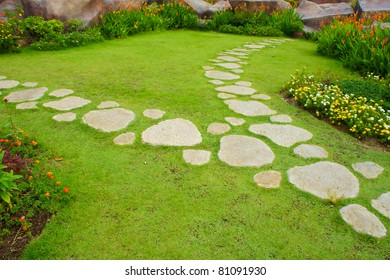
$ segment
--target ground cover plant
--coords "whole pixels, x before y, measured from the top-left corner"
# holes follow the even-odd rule
[[[316,44],[299,40],[272,48],[266,48],[252,54],[241,76],[243,80],[251,81],[259,93],[267,93],[273,98],[266,103],[271,107],[292,117],[295,125],[305,128],[313,134],[312,144],[323,146],[330,154],[327,160],[338,162],[350,169],[353,162],[372,160],[386,169],[376,180],[367,179],[357,174],[361,186],[358,198],[340,200],[336,205],[299,190],[288,182],[286,172],[292,167],[316,162],[316,159],[301,159],[290,149],[276,145],[265,137],[261,138],[277,156],[272,164],[262,167],[233,168],[217,159],[221,136],[207,134],[209,123],[222,122],[228,116],[245,118],[246,124],[233,128],[230,133],[253,136],[248,130],[251,124],[269,122],[269,116],[244,117],[233,112],[216,96],[215,88],[204,75],[203,65],[212,65],[209,59],[214,58],[222,51],[242,46],[259,38],[218,33],[177,30],[140,34],[120,40],[111,40],[77,49],[42,53],[25,50],[16,56],[11,54],[2,55],[1,75],[20,81],[35,81],[51,90],[70,87],[78,95],[93,101],[85,107],[76,109],[77,120],[70,123],[57,123],[52,118],[58,111],[40,106],[39,110],[15,110],[15,104],[1,102],[0,116],[2,120],[15,122],[34,134],[42,149],[40,153],[50,162],[55,162],[50,170],[73,194],[75,199],[52,219],[39,238],[34,239],[21,256],[25,259],[388,259],[390,250],[389,236],[379,239],[357,233],[342,220],[339,213],[340,208],[353,202],[371,209],[370,201],[387,191],[390,166],[388,153],[382,146],[374,149],[286,102],[280,97],[279,92],[295,70],[308,66],[308,72],[317,76],[330,71],[339,77],[349,78],[352,74],[337,61],[319,56],[316,52]],[[165,119],[186,118],[198,126],[204,141],[195,148],[212,151],[211,162],[204,166],[193,166],[185,163],[182,157],[183,148],[173,147],[156,147],[142,144],[141,133],[157,122],[143,117],[144,109],[156,108],[166,111]],[[116,133],[103,133],[82,124],[82,116],[106,100],[115,100],[122,108],[131,109],[137,117],[127,129]],[[269,190],[258,187],[253,181],[254,174],[270,169],[281,171],[283,176],[280,189]],[[137,134],[133,146],[118,146],[113,144],[114,137],[127,130]],[[390,225],[390,221],[383,216],[378,216],[387,229]],[[57,100],[46,95],[41,102]],[[29,70],[23,65],[27,58],[30,62]],[[2,90],[3,97],[14,89]],[[64,159],[56,163],[55,158]]]

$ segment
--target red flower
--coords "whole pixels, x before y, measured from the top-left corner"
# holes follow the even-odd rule
[[[23,222],[25,219],[25,217],[23,215],[21,218],[20,216],[19,222]]]
[[[64,193],[68,193],[68,188],[65,188],[63,189]]]

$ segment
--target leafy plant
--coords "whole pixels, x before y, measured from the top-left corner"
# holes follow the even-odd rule
[[[2,164],[1,163],[3,159],[4,155],[4,151],[3,153],[0,153],[0,198],[5,202],[8,204],[9,208],[13,208],[12,207],[11,199],[12,195],[11,193],[18,189],[15,180],[22,178],[22,176],[20,175],[14,175],[13,170],[10,170],[9,172],[2,170],[8,167],[7,166]]]
[[[64,31],[64,25],[61,21],[57,20],[52,20],[46,21],[43,17],[39,16],[31,16],[23,20],[22,25],[25,32],[28,38],[32,41],[38,41],[42,39],[48,40],[51,38],[55,38],[58,34],[62,34]]]

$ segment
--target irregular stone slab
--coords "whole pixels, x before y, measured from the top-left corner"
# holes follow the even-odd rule
[[[201,134],[195,125],[191,122],[184,119],[179,118],[175,119],[163,121],[158,124],[148,128],[142,134],[142,138],[143,142],[149,144],[153,145],[172,146],[193,146],[198,144],[202,142],[202,138]]]
[[[219,93],[218,96],[219,98],[224,99],[229,99],[236,98],[236,95],[234,95],[226,93]]]
[[[339,211],[344,221],[353,227],[354,230],[360,233],[370,235],[374,237],[379,238],[386,236],[387,232],[386,228],[384,226],[378,218],[364,207],[360,205],[356,204],[351,204],[344,207]]]
[[[224,61],[217,59],[211,59],[208,61],[216,63],[220,63]]]
[[[247,65],[248,63],[249,62],[241,61],[236,63],[243,65]]]
[[[240,61],[240,59],[232,56],[220,56],[216,59],[229,62],[236,62]]]
[[[215,71],[211,70],[212,71],[206,71],[205,76],[212,79],[223,80],[233,80],[238,79],[241,77],[239,76],[231,73],[219,71]]]
[[[66,111],[82,107],[90,103],[91,101],[80,97],[74,96],[70,96],[72,97],[67,97],[63,99],[56,101],[48,102],[43,104],[43,106],[62,111]]]
[[[242,52],[231,51],[227,51],[223,53],[229,55],[243,56],[247,56],[248,53]]]
[[[236,82],[235,85],[239,86],[250,87],[252,86],[252,83],[251,82],[243,81],[238,81],[240,82]]]
[[[58,89],[60,90],[55,90],[49,94],[49,96],[58,97],[63,97],[74,93],[74,91],[69,89]]]
[[[200,150],[184,150],[183,153],[183,158],[187,164],[188,163],[194,165],[202,165],[206,164],[210,161],[211,153],[210,151]]]
[[[380,197],[375,200],[373,200],[371,201],[371,205],[378,211],[385,216],[390,219],[390,192],[388,192],[381,195],[380,196]]]
[[[209,80],[209,82],[215,85],[222,85],[225,83],[223,81],[217,80]]]
[[[244,70],[240,69],[234,69],[230,71],[237,74],[245,73],[244,72]]]
[[[229,125],[224,123],[213,123],[209,125],[207,129],[207,132],[214,135],[219,135],[223,134],[227,132],[231,129]]]
[[[359,191],[359,184],[358,180],[346,167],[336,163],[325,161],[317,162],[317,163],[305,166],[297,166],[288,170],[289,181],[299,189],[313,194],[318,197],[323,199],[342,198],[352,198],[357,196]]]
[[[357,3],[357,8],[360,13],[370,13],[385,12],[389,12],[390,10],[390,2],[387,0],[358,0]]]
[[[121,105],[114,101],[103,101],[105,102],[101,102],[97,107],[99,109],[105,109],[118,107]]]
[[[252,95],[251,97],[252,99],[261,100],[269,100],[272,98],[268,95],[264,94],[255,94],[257,95]]]
[[[257,185],[261,187],[268,188],[279,188],[282,177],[280,172],[271,170],[271,171],[260,172],[254,176],[254,180]]]
[[[203,69],[206,70],[211,70],[215,69],[215,67],[211,66],[203,66]]]
[[[0,80],[6,79],[8,77],[4,76],[0,76]]]
[[[91,111],[83,116],[83,122],[91,127],[104,132],[111,132],[120,130],[125,128],[135,119],[135,115],[132,111],[121,108],[114,108],[110,109],[98,110]]]
[[[274,115],[270,117],[271,122],[286,123],[290,123],[292,122],[292,118],[289,116],[285,114],[282,114],[278,115]]]
[[[373,162],[359,162],[361,163],[356,163],[352,164],[352,168],[356,171],[363,175],[365,178],[374,179],[378,177],[384,170],[384,168]]]
[[[235,51],[247,53],[251,53],[252,51],[253,50],[249,50],[244,48],[236,48],[232,50]]]
[[[41,98],[48,89],[44,87],[39,88],[29,89],[25,90],[17,91],[11,93],[7,96],[4,98],[8,101],[6,102],[16,103],[20,102],[33,101]]]
[[[262,141],[256,138],[246,136],[238,135],[228,135],[230,136],[225,136],[221,139],[220,150],[218,154],[219,159],[224,162],[231,166],[240,167],[259,167],[273,162],[275,156],[271,149]]]
[[[316,145],[302,144],[300,145],[294,149],[294,153],[304,158],[327,158],[328,156],[328,152],[327,154],[326,150],[321,147]]]
[[[15,87],[19,85],[20,83],[20,82],[13,80],[1,80],[0,83],[0,89],[7,89]]]
[[[157,109],[146,109],[143,113],[144,116],[151,119],[156,120],[162,118],[165,114],[167,112]]]
[[[21,103],[16,106],[16,109],[20,110],[33,109],[38,109],[37,104],[39,102],[27,102],[25,103]]]
[[[216,65],[226,69],[239,69],[241,66],[239,64],[235,63],[218,63],[220,64],[216,64]]]
[[[228,85],[230,86],[225,86],[216,88],[217,91],[225,92],[240,95],[250,95],[256,92],[256,89],[250,88],[250,87],[234,85]]]
[[[230,109],[237,113],[247,116],[254,116],[271,115],[276,113],[276,111],[272,110],[262,103],[257,101],[250,101],[230,100],[226,100],[224,103],[228,105]]]
[[[22,84],[22,86],[27,87],[35,87],[39,84],[36,82],[26,82]]]
[[[68,112],[66,113],[60,114],[53,117],[52,119],[57,121],[60,122],[71,122],[75,120],[76,118],[76,114],[72,112]]]
[[[243,46],[249,49],[261,49],[265,47],[264,45],[246,44],[248,45],[245,45]]]
[[[120,134],[120,135],[114,138],[114,140],[113,140],[116,145],[122,145],[120,146],[127,145],[132,145],[134,143],[135,139],[135,134],[131,132],[127,132],[127,133]]]
[[[272,140],[275,143],[280,146],[289,147],[299,142],[306,141],[310,140],[313,135],[305,129],[297,127],[292,125],[272,124],[257,124],[249,126],[249,131],[256,134],[265,136]]]
[[[225,120],[229,123],[234,126],[239,126],[245,123],[245,120],[241,118],[230,117],[226,117]]]

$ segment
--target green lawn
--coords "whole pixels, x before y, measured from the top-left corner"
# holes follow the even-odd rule
[[[54,162],[54,158],[63,157],[63,162],[53,163],[52,170],[74,196],[73,202],[53,218],[41,235],[30,244],[23,255],[24,259],[390,259],[390,236],[379,240],[357,233],[344,222],[338,212],[341,207],[351,203],[361,204],[375,213],[389,231],[390,221],[371,208],[370,201],[389,190],[390,166],[389,154],[365,146],[352,137],[315,118],[309,113],[288,104],[279,96],[279,92],[292,73],[306,66],[314,73],[331,73],[335,75],[351,75],[339,62],[316,55],[316,44],[298,40],[251,54],[240,80],[251,81],[258,92],[272,95],[272,100],[263,102],[273,109],[291,116],[295,125],[309,130],[315,137],[308,143],[320,145],[329,152],[329,160],[345,165],[351,170],[351,163],[363,161],[374,161],[386,169],[376,180],[366,179],[356,172],[361,186],[357,199],[344,200],[336,207],[310,194],[302,192],[288,182],[286,171],[293,166],[310,164],[319,160],[305,160],[295,155],[292,148],[279,147],[266,138],[262,138],[274,151],[276,158],[273,164],[257,168],[236,168],[228,166],[217,158],[220,137],[207,134],[207,126],[213,122],[224,122],[224,118],[229,116],[242,117],[228,109],[204,75],[203,65],[212,65],[208,60],[215,58],[219,52],[241,46],[247,42],[260,40],[259,38],[212,33],[185,31],[171,31],[140,34],[126,39],[55,52],[35,52],[25,51],[20,54],[2,55],[0,74],[23,82],[34,81],[53,90],[61,88],[72,88],[76,95],[93,101],[88,106],[74,110],[79,118],[73,123],[57,123],[51,119],[57,112],[47,108],[30,111],[15,110],[15,104],[0,103],[0,117],[4,123],[12,120],[36,138],[45,152],[42,156]],[[142,116],[142,112],[149,108],[157,108],[167,112],[163,119],[184,118],[193,122],[202,133],[203,141],[197,148],[213,151],[210,164],[198,167],[186,164],[182,158],[184,148],[156,147],[142,144],[141,133],[156,122]],[[133,111],[138,117],[125,131],[135,132],[137,137],[134,146],[119,147],[113,144],[113,138],[123,132],[101,133],[81,123],[82,115],[95,108],[101,101],[112,100]],[[283,173],[282,187],[274,190],[261,189],[253,181],[253,176],[259,172],[274,169]],[[242,134],[254,136],[248,131],[249,124],[268,122],[268,117],[244,118],[247,122],[242,126],[233,128],[229,134]],[[46,96],[45,101],[56,99]]]

